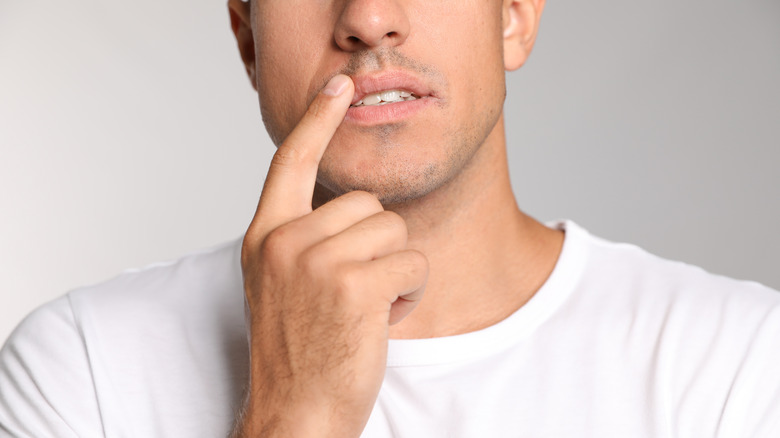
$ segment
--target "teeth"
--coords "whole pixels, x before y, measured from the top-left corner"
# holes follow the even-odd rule
[[[381,100],[387,102],[392,102],[400,100],[401,96],[400,95],[400,91],[387,91],[381,93]]]
[[[381,96],[378,94],[371,94],[373,95],[368,95],[363,98],[363,105],[375,105],[381,102]]]
[[[389,90],[378,93],[367,95],[360,101],[352,105],[353,107],[364,106],[371,106],[382,105],[390,103],[414,100],[420,98],[412,93],[407,91],[393,90]]]

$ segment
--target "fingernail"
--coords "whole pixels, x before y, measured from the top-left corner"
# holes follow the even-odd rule
[[[342,94],[346,89],[348,85],[349,79],[347,76],[340,74],[333,77],[328,83],[322,91],[323,94],[330,96],[338,96]]]

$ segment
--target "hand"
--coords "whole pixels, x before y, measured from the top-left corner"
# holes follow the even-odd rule
[[[251,358],[249,391],[244,416],[237,428],[238,436],[321,436],[358,437],[364,428],[375,402],[385,372],[389,325],[398,322],[412,310],[421,296],[428,274],[428,260],[420,252],[407,249],[407,228],[400,215],[385,210],[374,196],[365,192],[349,192],[312,211],[312,198],[320,159],[349,107],[355,88],[348,76],[338,75],[318,94],[299,123],[278,149],[271,163],[256,213],[244,239],[242,258]]]

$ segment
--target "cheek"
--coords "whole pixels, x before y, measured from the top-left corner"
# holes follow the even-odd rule
[[[440,15],[436,27],[423,36],[431,47],[440,47],[438,64],[450,83],[452,97],[458,97],[457,110],[471,112],[475,105],[495,105],[497,99],[503,101],[504,68],[502,44],[503,46],[501,8],[495,5],[488,6],[485,1],[463,0],[459,2],[447,2],[449,13]]]
[[[313,16],[292,13],[306,8],[292,7],[288,4],[276,1],[269,1],[267,5],[258,7],[255,37],[258,94],[263,120],[271,137],[276,144],[280,144],[298,122],[307,108],[309,99],[316,91],[312,92],[312,81],[317,75],[317,58],[324,52],[322,45],[329,41],[325,26]]]

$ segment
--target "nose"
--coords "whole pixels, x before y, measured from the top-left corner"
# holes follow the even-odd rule
[[[407,13],[399,0],[347,0],[336,24],[334,35],[336,43],[342,50],[350,52],[379,47],[393,47],[402,44],[409,35],[410,25]]]

